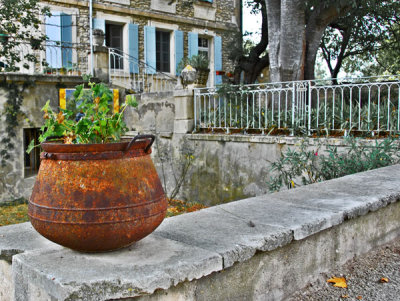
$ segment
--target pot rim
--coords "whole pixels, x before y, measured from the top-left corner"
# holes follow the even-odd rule
[[[50,141],[41,143],[41,146],[44,152],[51,153],[79,153],[94,152],[98,153],[105,152],[116,152],[127,151],[128,146],[132,139],[128,138],[123,138],[118,142],[101,143],[83,144],[65,144],[58,141]],[[129,148],[129,150],[144,150],[149,146],[149,142],[146,138],[145,140],[138,140],[133,142]]]

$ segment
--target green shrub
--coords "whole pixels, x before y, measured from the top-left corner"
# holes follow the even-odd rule
[[[342,151],[339,151],[337,146],[324,144],[323,140],[317,140],[316,145],[311,145],[309,139],[302,140],[297,151],[289,148],[286,152],[282,154],[280,159],[272,164],[271,170],[278,174],[270,178],[268,185],[270,191],[279,191],[282,187],[293,188],[297,186],[310,184],[340,177],[356,173],[399,163],[400,159],[398,140],[388,138],[381,141],[376,140],[375,145],[371,146],[359,139],[351,137],[345,139],[346,145]]]

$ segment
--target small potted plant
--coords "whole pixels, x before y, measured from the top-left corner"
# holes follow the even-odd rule
[[[119,108],[113,107],[113,93],[106,85],[89,83],[90,90],[81,85],[76,88],[73,100],[67,104],[67,109],[61,109],[57,112],[52,110],[48,101],[43,108],[45,122],[39,140],[42,148],[40,168],[29,203],[28,213],[33,227],[41,234],[52,241],[75,250],[90,252],[109,251],[129,245],[151,233],[164,219],[167,207],[167,202],[158,176],[150,156],[152,143],[155,137],[151,135],[140,135],[128,140],[121,138],[127,129],[123,117],[124,111],[130,106],[138,106],[135,98],[129,97]],[[28,152],[35,146],[32,141],[28,148]]]
[[[209,67],[209,61],[207,57],[203,54],[198,54],[200,55],[194,55],[190,58],[186,57],[183,58],[178,65],[177,70],[178,74],[179,73],[188,65],[189,65],[196,69],[197,75],[196,84],[205,86],[207,83],[210,70]]]
[[[59,70],[59,74],[62,75],[66,75],[67,73],[67,69],[65,67],[61,67]]]
[[[52,68],[48,66],[44,66],[43,71],[44,74],[52,74]]]

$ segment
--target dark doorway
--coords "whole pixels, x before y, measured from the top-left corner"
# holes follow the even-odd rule
[[[115,55],[111,56],[110,61],[112,70],[113,69],[123,69],[123,25],[110,24],[106,24],[106,46],[112,48],[114,48],[116,53]]]

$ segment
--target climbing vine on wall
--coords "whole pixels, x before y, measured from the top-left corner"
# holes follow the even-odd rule
[[[23,101],[23,94],[24,90],[33,84],[30,82],[26,82],[21,85],[18,85],[12,82],[2,81],[4,82],[0,82],[0,88],[4,88],[8,92],[7,99],[1,111],[0,117],[4,117],[6,126],[4,136],[0,141],[0,151],[1,165],[5,166],[6,162],[11,159],[11,155],[15,147],[15,139],[17,135],[17,129],[19,125],[19,117],[21,116],[27,119],[26,115],[21,109]]]

